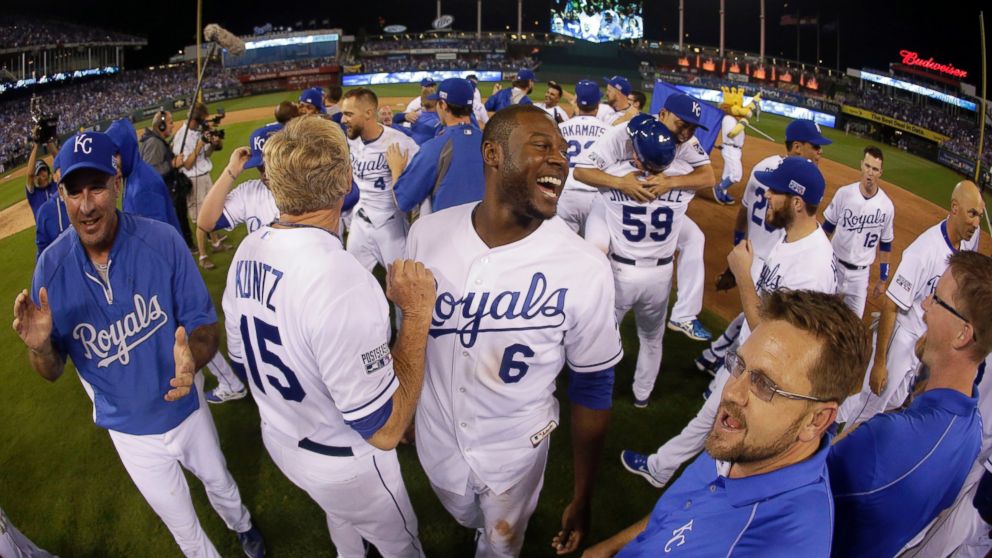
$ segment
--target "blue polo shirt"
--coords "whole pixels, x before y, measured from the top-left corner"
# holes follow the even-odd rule
[[[424,143],[397,180],[394,190],[401,211],[410,211],[430,196],[434,212],[461,204],[481,201],[485,187],[481,152],[482,132],[471,124],[458,124],[444,128],[440,135]]]
[[[175,402],[165,401],[164,396],[171,388],[168,382],[176,376],[173,352],[175,330],[181,324],[190,332],[203,325],[217,323],[217,317],[206,287],[182,238],[170,225],[135,215],[118,212],[118,230],[109,257],[109,285],[105,284],[84,249],[74,228],[70,228],[45,250],[36,265],[31,292],[37,305],[39,288],[46,286],[53,319],[52,342],[59,354],[71,358],[94,405],[97,426],[125,433],[140,435],[164,433],[177,426],[199,406],[195,386],[190,394]]]
[[[832,448],[828,461],[837,514],[833,555],[839,557],[870,557],[893,556],[944,509],[953,503],[979,453],[982,439],[982,426],[976,397],[969,397],[955,390],[935,389],[916,397],[908,408],[901,412],[881,414],[866,422]]]
[[[422,111],[415,122],[411,124],[409,128],[403,126],[405,119],[405,113],[399,113],[394,115],[392,127],[402,132],[412,138],[418,146],[435,137],[443,125],[436,111]]]
[[[719,474],[717,463],[704,451],[662,496],[653,510],[646,529],[617,554],[617,558],[655,558],[659,556],[734,557],[752,556],[766,558],[824,557],[829,555],[833,528],[833,508],[826,462],[831,436],[825,435],[817,452],[805,461],[768,473],[734,480]]]
[[[514,88],[502,89],[487,99],[484,106],[489,112],[495,112],[512,105],[512,92]],[[526,95],[524,95],[517,104],[532,104],[531,99]]]
[[[25,186],[25,192],[29,205],[36,220],[41,206],[48,200],[54,197],[58,197],[58,186],[54,181],[50,181],[48,186],[42,188],[36,187],[33,192],[28,192]]]
[[[44,203],[39,209],[36,216],[36,242],[37,250],[36,259],[40,257],[46,248],[63,232],[71,227],[65,205],[60,196],[56,195]]]

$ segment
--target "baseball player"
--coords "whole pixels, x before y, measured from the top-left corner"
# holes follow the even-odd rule
[[[585,534],[596,467],[611,404],[613,368],[623,355],[614,314],[614,289],[610,268],[604,255],[572,232],[561,220],[554,219],[557,201],[567,175],[566,145],[554,122],[537,107],[517,106],[496,113],[485,128],[482,151],[487,186],[481,203],[461,205],[420,218],[412,228],[407,247],[409,258],[424,262],[439,284],[428,343],[424,389],[416,415],[417,454],[440,501],[461,525],[478,530],[477,557],[518,556],[540,492],[552,432],[558,427],[558,403],[552,395],[557,376],[566,362],[569,367],[575,476],[575,495],[562,516],[562,529],[552,542],[559,554],[575,551]]]
[[[38,151],[42,148],[40,143],[34,141],[29,157],[27,168],[27,175],[25,187],[26,196],[33,215],[37,219],[39,209],[46,201],[58,195],[58,185],[53,179],[52,171],[45,159],[38,159]],[[51,140],[47,146],[48,154],[54,157],[57,152],[55,140]]]
[[[443,127],[436,106],[436,100],[430,98],[430,93],[424,93],[422,102],[417,111],[392,115],[391,126],[413,139],[418,146],[435,137],[438,131]]]
[[[403,256],[408,224],[405,214],[399,210],[393,192],[393,180],[386,158],[387,148],[396,143],[407,156],[413,157],[419,149],[416,143],[402,132],[383,126],[375,120],[379,100],[372,90],[358,87],[347,92],[342,102],[342,122],[347,128],[353,174],[353,178],[360,192],[360,199],[357,203],[348,238],[347,249],[367,270],[372,270],[377,263],[384,267]]]
[[[423,97],[434,93],[436,88],[437,84],[433,78],[427,77],[420,80],[421,93],[410,101],[403,112],[406,113],[414,113],[420,110],[422,106]]]
[[[761,295],[781,289],[804,289],[833,294],[836,288],[833,266],[833,255],[829,240],[816,220],[817,207],[822,199],[825,187],[824,177],[812,161],[801,157],[787,157],[775,170],[755,172],[755,177],[766,189],[767,210],[765,219],[772,227],[785,229],[785,235],[773,246],[759,271],[755,272],[753,247],[750,241],[739,242],[728,257],[729,266],[738,283],[745,318],[739,336],[739,345],[743,343],[760,321],[758,311]],[[729,373],[724,365],[717,374],[706,402],[700,411],[679,434],[661,446],[655,454],[648,456],[625,449],[621,454],[621,462],[628,471],[643,476],[652,486],[663,487],[684,462],[701,451],[707,434],[711,430]]]
[[[307,492],[325,511],[330,535],[340,557],[366,556],[365,540],[376,546],[383,557],[422,557],[423,553],[417,535],[417,521],[404,485],[394,448],[409,425],[422,385],[426,338],[434,296],[434,278],[417,262],[394,261],[388,272],[387,294],[405,312],[393,353],[389,346],[390,326],[388,306],[376,279],[345,251],[337,233],[342,199],[350,185],[347,141],[337,125],[319,118],[304,117],[291,121],[284,130],[268,141],[264,149],[268,180],[282,217],[245,238],[232,261],[223,298],[230,358],[246,375],[259,408],[263,441],[274,462],[292,482]]]
[[[879,147],[867,146],[861,165],[862,177],[859,182],[839,188],[824,213],[823,228],[831,237],[835,258],[835,265],[838,275],[838,293],[843,295],[846,303],[858,316],[862,316],[868,291],[870,268],[874,261],[877,249],[880,255],[880,265],[879,280],[872,290],[872,297],[876,298],[884,292],[889,275],[889,258],[894,238],[893,224],[895,215],[893,203],[880,187],[879,180],[882,174],[883,154]]]
[[[512,83],[512,88],[507,90],[503,90],[501,84],[497,82],[493,87],[493,93],[486,101],[484,105],[486,110],[490,112],[495,112],[512,105],[521,104],[532,104],[532,100],[528,96],[532,91],[536,76],[532,70],[524,68],[519,70],[515,78]]]
[[[607,131],[608,126],[595,116],[601,97],[601,92],[595,81],[583,80],[576,85],[576,97],[575,104],[577,111],[575,116],[559,125],[560,130],[568,145],[569,165],[569,174],[561,196],[558,201],[557,214],[577,233],[585,235],[585,223],[599,189],[584,184],[574,179],[573,172],[576,162],[584,156],[584,151],[592,146],[596,140]]]
[[[554,81],[548,80],[546,95],[544,101],[534,105],[550,114],[556,123],[561,123],[570,118],[569,113],[561,106],[560,102],[562,98],[563,92],[561,85]]]
[[[396,144],[388,148],[386,157],[392,174],[397,205],[403,211],[410,211],[420,206],[422,215],[464,203],[481,201],[483,194],[484,182],[481,154],[482,132],[471,124],[473,88],[468,80],[457,78],[450,78],[441,82],[437,92],[429,102],[436,102],[444,127],[438,136],[424,143],[407,166],[407,158]]]
[[[735,200],[727,193],[728,189],[741,180],[743,174],[742,163],[742,152],[746,135],[743,129],[734,132],[738,125],[740,117],[751,112],[743,108],[743,88],[731,88],[723,87],[723,101],[719,106],[725,113],[721,122],[721,144],[720,148],[724,163],[724,166],[720,183],[714,186],[713,192],[715,200],[719,203],[726,205],[732,204]]]
[[[620,191],[603,189],[602,196],[610,239],[610,257],[616,290],[616,317],[619,324],[629,310],[633,310],[638,331],[639,349],[633,384],[634,407],[646,408],[661,366],[663,338],[672,280],[672,266],[679,230],[695,191],[674,189],[646,203],[634,201]],[[607,170],[608,175],[621,176],[640,171],[646,176],[664,172],[675,159],[676,143],[670,131],[661,123],[648,116],[647,122],[639,128],[629,128],[636,159],[616,164]],[[685,174],[684,170],[672,168],[671,175]]]
[[[323,102],[324,97],[322,88],[318,87],[314,87],[302,91],[299,100],[299,109],[301,115],[319,114],[326,114],[326,109]]]
[[[36,214],[36,244],[37,248],[36,261],[48,246],[63,232],[71,226],[66,210],[65,203],[59,195],[55,195],[43,203]],[[71,144],[67,139],[63,146],[55,156],[52,163],[53,180],[56,184],[57,192],[57,183],[60,178],[61,157],[65,146]]]
[[[603,171],[616,163],[633,159],[633,148],[626,128],[651,116],[640,114],[634,117],[624,126],[613,126],[586,150],[586,157],[577,160],[573,178],[591,187],[617,189],[636,201],[648,201],[670,189],[697,189],[709,188],[714,180],[714,174],[707,154],[693,135],[696,128],[700,126],[701,108],[700,102],[687,95],[671,95],[666,101],[660,120],[675,135],[678,146],[675,159],[685,163],[692,172],[678,177],[655,175],[643,183],[633,174],[623,177],[610,176]],[[687,216],[679,231],[677,273],[678,297],[668,324],[669,329],[681,332],[695,340],[707,340],[712,336],[696,317],[702,308],[703,284],[705,272],[703,254],[705,238],[698,226]]]
[[[210,413],[201,396],[202,377],[194,374],[216,354],[219,338],[213,306],[206,288],[179,233],[165,224],[115,210],[120,187],[115,160],[116,147],[106,134],[85,131],[71,138],[71,151],[64,156],[61,189],[73,227],[51,244],[37,263],[30,293],[22,291],[15,301],[13,327],[28,348],[30,365],[43,377],[53,382],[63,374],[67,357],[71,357],[84,388],[93,401],[95,424],[107,430],[127,472],[146,500],[169,529],[185,556],[220,557],[197,520],[182,466],[202,480],[213,508],[237,535],[248,557],[264,557],[264,544],[240,498],[238,488],[227,469]]]
[[[466,77],[472,84],[474,90],[473,95],[472,112],[481,130],[481,128],[488,122],[489,116],[484,104],[481,99],[481,95],[478,89],[479,78],[474,74],[471,74]]]
[[[933,293],[936,283],[947,267],[947,257],[959,250],[977,250],[980,236],[979,225],[986,205],[977,186],[972,181],[961,181],[953,189],[950,213],[946,219],[926,230],[904,250],[899,266],[887,288],[877,332],[876,350],[872,367],[859,396],[849,398],[841,408],[837,421],[857,425],[879,413],[901,405],[907,396],[919,362],[914,350],[916,343],[926,330],[923,314],[922,302]]]
[[[754,264],[752,275],[760,271],[772,247],[780,241],[785,234],[784,229],[772,227],[766,220],[768,200],[766,196],[767,188],[755,178],[756,173],[771,171],[778,167],[787,156],[797,156],[805,158],[818,165],[823,147],[832,143],[829,139],[823,136],[818,125],[809,120],[794,120],[787,125],[785,134],[786,156],[772,155],[758,162],[751,171],[737,215],[733,240],[735,246],[746,237],[751,242]],[[724,356],[737,340],[745,316],[741,312],[722,334],[694,361],[697,368],[714,376],[722,365]]]
[[[607,84],[606,93],[606,103],[601,104],[596,116],[609,125],[614,125],[618,123],[626,117],[628,119],[637,113],[628,97],[632,90],[630,82],[623,76],[616,75],[603,80]]]

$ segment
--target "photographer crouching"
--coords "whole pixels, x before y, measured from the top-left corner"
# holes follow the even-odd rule
[[[162,178],[169,189],[170,194],[184,240],[191,251],[196,250],[188,216],[187,195],[191,189],[191,185],[187,177],[178,171],[183,163],[183,156],[172,154],[172,148],[168,141],[174,129],[174,122],[171,112],[162,110],[156,113],[152,120],[151,126],[145,129],[139,143],[140,157],[153,168]]]
[[[203,201],[212,185],[211,175],[212,163],[209,156],[223,148],[224,132],[215,128],[224,116],[222,112],[210,119],[207,106],[202,103],[195,103],[190,111],[188,119],[173,136],[172,145],[173,153],[182,157],[182,162],[178,170],[192,181],[192,187],[187,196],[187,208],[190,221],[195,222],[196,216]],[[195,232],[197,249],[199,253],[198,262],[202,268],[210,270],[217,266],[209,259],[206,249],[206,243],[208,232],[198,226]],[[230,249],[230,245],[223,242],[224,238],[215,233],[209,233],[212,247],[215,252]]]

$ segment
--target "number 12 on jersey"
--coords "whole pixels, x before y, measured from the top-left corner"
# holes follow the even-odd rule
[[[270,345],[282,346],[281,339],[278,328],[261,320],[256,317],[252,317],[258,345],[258,355],[252,344],[249,327],[248,316],[242,316],[240,323],[240,330],[244,348],[245,358],[253,382],[263,394],[267,392],[261,378],[261,373],[265,372],[267,383],[276,389],[285,400],[301,402],[306,395],[295,373],[287,367],[280,357],[269,349]],[[285,385],[276,377],[267,373],[269,370],[281,372],[285,380]],[[260,372],[258,360],[267,367]]]

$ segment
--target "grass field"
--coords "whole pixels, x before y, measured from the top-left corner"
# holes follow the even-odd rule
[[[69,376],[49,385],[28,367],[26,351],[11,328],[0,329],[3,388],[0,397],[0,502],[13,522],[40,545],[65,557],[179,556],[179,552],[168,532],[130,482],[105,432],[92,424],[92,406],[76,379]],[[651,406],[644,410],[633,409],[630,389],[637,345],[632,316],[622,324],[626,356],[617,370],[614,412],[596,494],[590,543],[600,540],[648,514],[661,492],[622,470],[617,458],[621,448],[651,450],[678,432],[702,403],[701,393],[710,379],[696,371],[691,362],[704,345],[675,334],[666,335],[664,364]],[[267,540],[271,556],[333,556],[321,510],[279,472],[262,447],[256,408],[250,398],[211,408],[232,473],[239,484],[245,502]],[[551,556],[549,544],[560,523],[560,514],[571,497],[571,456],[567,399],[562,398],[562,425],[552,439],[552,448],[539,507],[529,525],[523,556]],[[411,446],[399,449],[404,474],[420,523],[420,535],[429,556],[471,556],[473,533],[458,527],[435,499]],[[942,168],[901,153],[887,152],[886,177],[945,207],[948,189],[957,179]],[[0,278],[0,303],[9,309],[17,292],[29,286],[34,259],[33,228],[0,241],[8,270]],[[196,510],[209,535],[224,556],[241,555],[235,539],[211,509],[199,482],[188,474]],[[836,142],[825,155],[856,167],[863,142],[828,130]],[[218,269],[203,274],[220,314],[221,292],[232,252],[215,255]],[[249,132],[268,120],[227,125],[227,146],[245,145]],[[293,94],[278,94],[226,102],[226,110],[272,105]],[[0,185],[0,201],[21,199],[21,179]],[[765,115],[758,126],[773,136],[781,136],[785,121]],[[381,96],[416,94],[416,86],[382,88]],[[225,165],[230,148],[214,156],[215,179]],[[711,314],[703,313],[705,324],[718,333],[724,324]],[[245,233],[241,230],[232,235],[236,242]],[[907,183],[895,179],[905,175]]]

